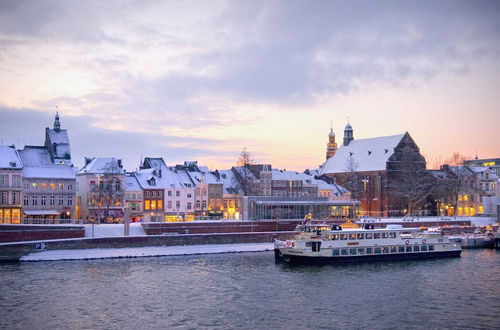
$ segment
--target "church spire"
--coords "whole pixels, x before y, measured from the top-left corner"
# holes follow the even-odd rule
[[[326,159],[333,157],[337,149],[337,144],[335,141],[335,134],[333,130],[333,121],[331,121],[331,129],[329,135],[328,133],[329,140],[327,144],[326,153]]]
[[[354,139],[353,134],[353,130],[348,118],[348,122],[344,129],[344,134],[343,145],[346,146]]]
[[[54,124],[54,130],[57,132],[61,131],[60,130],[60,124],[58,112],[56,112],[56,114]]]

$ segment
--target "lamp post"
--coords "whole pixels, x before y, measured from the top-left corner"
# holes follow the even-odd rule
[[[366,215],[366,211],[368,211],[368,216],[369,214],[368,202],[367,197],[367,185],[369,181],[368,177],[364,177],[366,178],[361,180],[363,182],[364,190],[365,209],[365,213]]]

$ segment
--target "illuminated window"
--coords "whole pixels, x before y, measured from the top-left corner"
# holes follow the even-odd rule
[[[484,208],[481,204],[481,206],[479,206],[479,213],[484,213]]]
[[[145,210],[150,210],[150,201],[149,200],[145,200]]]
[[[150,205],[152,210],[156,210],[156,201],[154,200],[153,199],[150,203]]]
[[[61,183],[57,186],[59,186],[59,190],[63,190],[64,188],[64,184]]]
[[[41,189],[44,190],[47,188],[47,184],[45,183],[41,183]]]
[[[157,203],[157,208],[159,209],[163,209],[163,201],[162,200],[158,200]]]
[[[50,185],[50,189],[53,190],[55,190],[56,186],[54,183],[51,183]]]
[[[458,195],[458,201],[462,201],[462,195]]]
[[[464,201],[468,201],[469,200],[469,196],[468,195],[464,195],[463,198]]]
[[[34,182],[33,184],[32,182],[32,187],[33,189],[37,189],[38,185],[38,184]]]

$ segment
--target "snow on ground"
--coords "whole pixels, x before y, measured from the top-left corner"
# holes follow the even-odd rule
[[[40,252],[32,253],[22,257],[20,261],[43,261],[66,260],[98,259],[117,258],[151,257],[162,256],[184,255],[205,254],[230,253],[241,252],[252,252],[269,251],[274,249],[273,243],[247,243],[243,244],[218,244],[202,245],[180,246],[162,246],[134,248],[118,248],[96,249],[55,250],[51,250]]]
[[[100,237],[109,237],[124,236],[124,224],[94,224],[96,225],[89,224],[85,224],[85,238]],[[146,234],[143,229],[141,223],[130,223],[130,236],[145,236]]]

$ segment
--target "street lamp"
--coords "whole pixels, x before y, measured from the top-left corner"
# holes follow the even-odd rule
[[[363,182],[364,188],[364,192],[365,208],[365,214],[367,209],[368,212],[368,216],[369,214],[368,204],[367,195],[367,185],[369,181],[368,177],[365,177],[367,178],[360,180]]]

